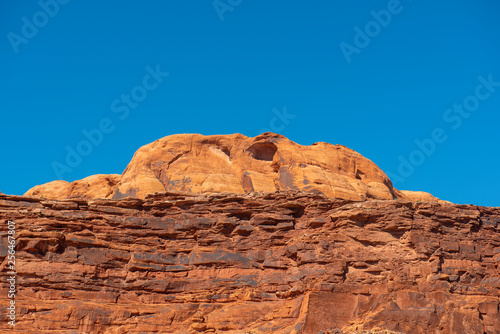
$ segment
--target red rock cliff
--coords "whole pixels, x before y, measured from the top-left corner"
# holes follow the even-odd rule
[[[388,330],[405,333],[500,333],[499,299],[500,293],[500,209],[431,202],[414,202],[402,200],[351,201],[331,199],[319,194],[294,190],[268,193],[240,194],[193,194],[169,193],[146,196],[146,199],[51,200],[29,197],[0,195],[0,271],[5,272],[7,248],[5,233],[7,219],[16,222],[17,320],[16,333],[258,333],[288,334],[349,333],[362,330]],[[0,292],[0,332],[13,332],[6,320],[7,286],[2,284]],[[384,176],[364,169],[367,179]]]

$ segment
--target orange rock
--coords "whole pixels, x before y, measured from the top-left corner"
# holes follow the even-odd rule
[[[210,333],[231,334],[434,333],[500,333],[500,273],[500,208],[400,200],[349,201],[332,199],[306,191],[281,191],[255,194],[211,194],[169,193],[150,195],[145,199],[44,200],[32,197],[0,195],[0,222],[15,221],[16,319],[15,333]],[[6,273],[10,270],[8,237],[0,239],[0,272]],[[0,305],[9,305],[9,284],[0,284]],[[0,318],[0,333],[13,332],[5,313]],[[2,224],[2,233],[7,232],[7,224]]]
[[[41,197],[49,199],[56,199],[79,198],[85,199],[100,198],[108,198],[111,196],[116,185],[122,176],[118,174],[97,174],[70,183],[66,181],[59,180],[36,186],[32,188],[25,193],[25,196],[30,196]]]
[[[149,194],[168,191],[181,191],[195,193],[218,193],[223,192],[236,193],[271,192],[281,190],[301,190],[321,193],[331,198],[361,201],[367,199],[382,199],[389,200],[398,198],[411,200],[438,201],[438,199],[429,194],[396,190],[385,173],[373,162],[347,147],[320,142],[307,146],[300,145],[280,135],[272,133],[265,133],[252,138],[240,134],[203,136],[198,134],[182,134],[168,136],[142,147],[137,151],[121,177],[114,175],[107,178],[103,175],[91,180],[88,178],[68,184],[63,181],[56,181],[33,188],[24,195],[42,196],[53,199],[61,199],[74,197],[93,198],[144,198]]]
[[[397,193],[398,198],[416,202],[416,201],[421,202],[433,202],[438,201],[445,202],[447,201],[442,201],[435,197],[429,193],[420,191],[416,191],[398,190]]]
[[[343,146],[324,143],[317,143],[310,146],[303,146],[295,143],[280,135],[268,133],[253,138],[249,138],[240,134],[205,136],[195,134],[189,135],[176,135],[165,137],[139,149],[123,174],[113,198],[119,198],[132,196],[142,198],[151,192],[174,191],[188,191],[196,193],[215,192],[248,193],[264,191],[289,190],[312,190],[319,191],[329,197],[356,200],[367,198],[393,199],[392,185],[389,179],[374,163],[355,152]]]

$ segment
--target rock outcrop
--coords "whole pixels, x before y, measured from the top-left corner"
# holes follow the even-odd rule
[[[25,195],[28,196],[41,197],[47,199],[62,199],[77,198],[82,199],[105,198],[109,198],[113,193],[117,184],[118,184],[122,175],[116,174],[97,174],[70,183],[62,180],[53,181],[42,185],[38,185],[30,189]]]
[[[49,200],[31,197],[0,195],[0,270],[5,273],[7,251],[6,222],[10,220],[16,223],[17,321],[15,332],[24,333],[258,333],[289,334],[348,333],[364,330],[388,330],[399,333],[500,333],[500,209],[433,202],[419,202],[393,199],[361,201],[340,200],[309,192],[289,190],[276,192],[243,194],[213,193],[201,194],[170,192],[148,196],[144,199]],[[376,167],[345,148],[339,148],[339,164],[351,171],[348,177],[361,183],[348,182],[343,193],[355,195],[360,191],[382,197],[391,195],[390,183]],[[305,180],[330,180],[315,170],[317,157],[295,153],[310,163],[305,167],[289,166],[284,153],[274,160],[254,146],[253,155],[265,159],[249,164],[254,191],[267,174],[256,171],[272,169],[274,161],[283,162],[275,173],[291,176],[293,186]],[[155,171],[170,169],[131,163],[121,180],[120,193],[135,188],[147,179],[124,178],[137,168],[133,175],[151,176],[151,189],[157,190],[155,182],[170,184],[181,171],[180,164],[192,171],[203,168],[197,165],[190,169],[184,163],[196,161],[188,155],[183,163],[182,156],[165,159],[176,173],[155,175]],[[0,332],[13,332],[6,320],[7,286],[2,283],[0,293]],[[206,190],[218,190],[220,183],[215,175]],[[149,148],[153,153],[163,147],[164,142],[157,142]],[[276,183],[286,188],[287,176]],[[189,154],[213,154],[192,149]],[[134,159],[148,155],[145,148]],[[214,151],[224,161],[226,153]],[[221,162],[220,169],[232,170]]]
[[[256,137],[250,138],[240,134],[204,136],[196,134],[171,135],[144,146],[137,151],[122,175],[99,175],[70,183],[63,181],[56,181],[30,189],[25,195],[30,196],[42,196],[49,199],[59,199],[78,198],[84,199],[101,198],[144,198],[149,194],[166,191],[182,191],[196,193],[222,192],[239,193],[267,192],[281,190],[300,190],[317,192],[332,198],[351,200],[378,199],[405,199],[412,200],[416,198],[437,201],[439,200],[426,192],[416,195],[411,192],[401,192],[395,189],[386,174],[373,162],[345,146],[328,144],[321,142],[306,146],[295,143],[280,135],[272,133],[266,133]]]

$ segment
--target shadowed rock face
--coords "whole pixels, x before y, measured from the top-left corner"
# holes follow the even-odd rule
[[[87,192],[82,185],[89,183],[88,178],[70,183],[63,181],[56,181],[30,189],[25,195],[32,196],[43,196],[50,199],[81,198],[86,199],[99,198],[144,198],[149,194],[166,191],[182,191],[196,193],[225,192],[236,193],[270,192],[280,190],[301,190],[321,193],[331,198],[354,200],[375,199],[392,199],[396,198],[413,200],[412,192],[404,193],[394,189],[387,175],[370,160],[343,146],[324,143],[316,143],[310,146],[302,146],[274,133],[267,133],[251,138],[239,134],[204,136],[196,134],[173,135],[158,140],[139,149],[121,176],[115,175],[108,176],[100,175],[92,180],[93,184]],[[426,193],[421,193],[417,198],[436,201],[439,200]],[[98,187],[100,191],[89,191]]]
[[[16,331],[27,333],[245,333],[302,334],[335,333],[337,328],[345,333],[364,330],[388,330],[405,333],[500,333],[500,209],[442,203],[393,200],[352,201],[331,199],[319,194],[289,190],[269,193],[239,194],[218,193],[212,194],[167,193],[148,196],[144,199],[51,200],[29,197],[0,195],[0,270],[6,273],[7,256],[6,220],[16,222],[17,320]],[[0,286],[0,305],[8,305],[7,284]],[[11,331],[4,311],[0,315],[0,330]],[[273,150],[258,153],[255,146],[254,157],[269,159]]]

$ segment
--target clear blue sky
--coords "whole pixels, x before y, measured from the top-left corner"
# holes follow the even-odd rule
[[[453,202],[500,207],[499,147],[500,134],[500,4],[496,1],[427,1],[423,0],[371,1],[268,1],[230,0],[210,1],[61,1],[56,9],[53,1],[28,1],[0,0],[0,108],[1,112],[0,133],[0,192],[20,195],[33,186],[60,178],[70,181],[98,173],[121,173],[139,147],[167,135],[179,133],[223,134],[240,133],[253,137],[266,127],[304,145],[320,141],[346,145],[366,156],[399,181],[394,182],[398,189],[423,190]],[[90,148],[81,143],[87,139],[82,132],[98,128],[103,121],[103,138],[96,135]],[[80,143],[79,150],[87,155],[72,161],[74,168],[66,164],[67,148],[77,150]],[[58,174],[54,171],[54,161],[68,167]],[[418,147],[414,140],[425,141],[424,150]],[[469,111],[452,108],[465,103]]]

